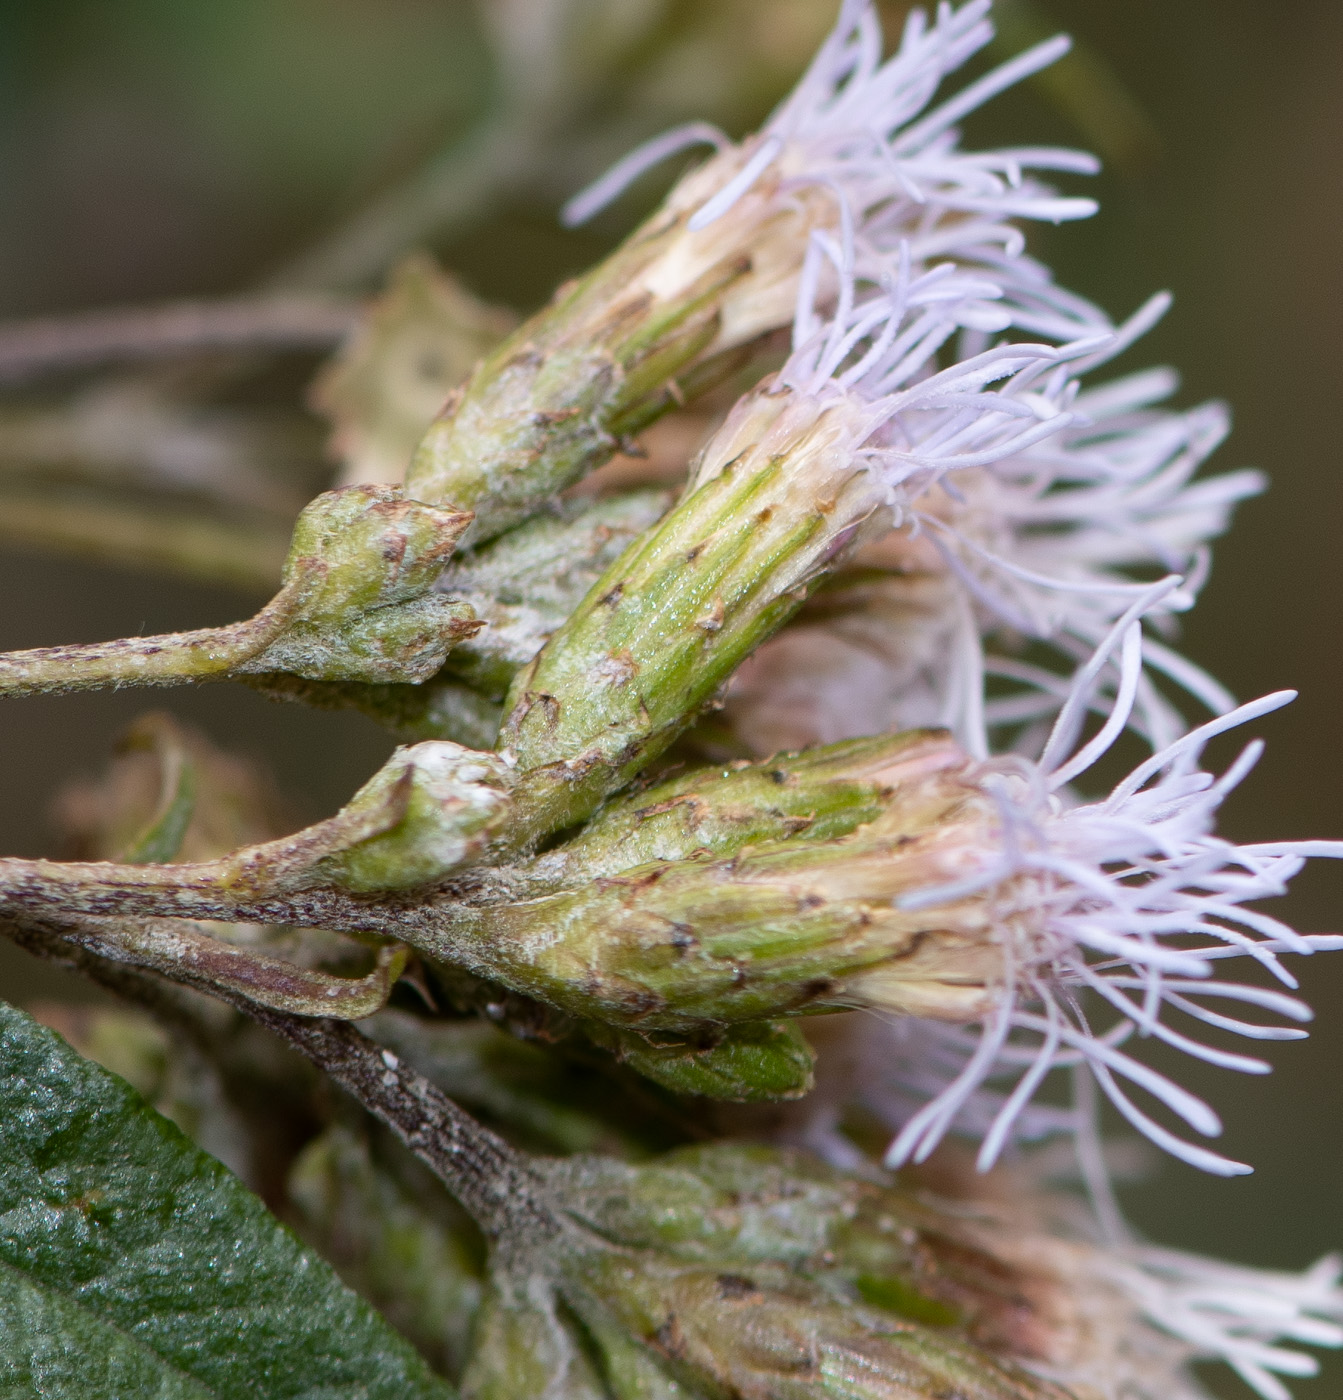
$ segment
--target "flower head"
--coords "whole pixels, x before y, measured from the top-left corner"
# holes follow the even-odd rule
[[[1151,602],[1148,615],[1159,631],[1168,631],[1175,615],[1191,607],[1209,570],[1209,541],[1222,533],[1237,502],[1263,489],[1260,473],[1242,470],[1194,482],[1193,475],[1227,434],[1227,415],[1221,404],[1209,403],[1184,412],[1154,408],[1176,385],[1171,372],[1153,369],[1081,392],[1075,379],[1059,394],[1072,416],[1053,436],[978,473],[964,473],[915,504],[915,526],[957,585],[967,652],[978,649],[987,672],[1027,686],[1027,693],[995,697],[981,718],[986,729],[1044,719],[1056,712],[1068,691],[1067,679],[1018,660],[1000,645],[975,648],[977,639],[1006,635],[1048,642],[1067,659],[1081,662],[1097,647],[1113,624],[1148,587],[1134,575],[1159,569],[1182,582]],[[1231,697],[1206,674],[1151,637],[1145,644],[1145,662],[1218,714],[1233,708]],[[1135,726],[1158,749],[1183,732],[1183,722],[1144,675],[1134,713]],[[1130,339],[1126,326],[1095,360],[1108,357]],[[1043,729],[1019,746],[1036,754]],[[951,721],[967,729],[981,717],[961,714]],[[988,744],[983,732],[966,740],[983,752]],[[955,688],[950,677],[941,684],[944,694]]]
[[[566,222],[583,223],[648,168],[691,146],[711,144],[717,153],[678,182],[662,208],[681,233],[644,275],[651,292],[663,297],[733,254],[750,256],[753,273],[725,297],[719,346],[730,346],[788,322],[804,257],[814,233],[853,249],[860,276],[874,281],[903,246],[920,270],[947,256],[990,260],[1020,256],[1024,239],[1009,220],[1021,217],[1055,222],[1089,216],[1097,206],[1089,199],[1064,197],[1025,173],[1034,169],[1095,173],[1097,161],[1082,152],[1043,148],[974,153],[960,151],[954,124],[1004,89],[1057,60],[1069,47],[1063,36],[1032,48],[928,111],[942,80],[993,39],[988,0],[973,0],[957,9],[942,4],[931,26],[921,10],[912,11],[897,51],[883,62],[881,29],[872,0],[845,0],[834,28],[796,88],[757,134],[736,145],[714,127],[698,121],[675,129],[636,149],[565,207]]]
[[[1126,1047],[1135,1038],[1152,1037],[1208,1063],[1248,1073],[1268,1072],[1265,1061],[1210,1045],[1167,1022],[1172,1012],[1193,1022],[1260,1041],[1296,1038],[1311,1012],[1284,992],[1214,976],[1225,958],[1251,957],[1288,988],[1297,986],[1278,955],[1343,946],[1333,936],[1304,936],[1247,904],[1282,892],[1309,855],[1343,856],[1343,842],[1236,845],[1213,835],[1214,816],[1228,792],[1250,771],[1263,746],[1254,740],[1217,780],[1197,767],[1203,748],[1215,735],[1274,710],[1293,697],[1282,691],[1211,721],[1153,754],[1098,803],[1069,801],[1066,787],[1095,763],[1123,731],[1135,702],[1142,665],[1141,599],[1079,672],[1038,763],[1011,756],[984,762],[977,780],[997,810],[989,848],[964,852],[960,877],[899,898],[903,909],[959,908],[972,895],[987,901],[1002,957],[1002,978],[993,1008],[973,1042],[943,1044],[942,1066],[956,1070],[899,1130],[886,1159],[890,1164],[923,1159],[968,1110],[987,1083],[1007,1073],[1016,1079],[983,1136],[980,1168],[992,1165],[1051,1068],[1084,1067],[1119,1112],[1150,1140],[1192,1165],[1227,1176],[1249,1170],[1169,1131],[1130,1097],[1130,1086],[1143,1090],[1198,1134],[1216,1136],[1221,1125],[1210,1107],[1136,1058]],[[1099,731],[1079,747],[1077,735],[1098,675],[1113,650],[1122,650],[1117,701]],[[1245,1007],[1295,1024],[1273,1024],[1232,1014]]]
[[[1168,298],[1158,296],[1119,329],[1097,313],[1044,319],[1044,330],[1090,334],[1063,346],[1048,371],[1018,376],[994,389],[993,409],[1033,421],[1034,432],[974,462],[944,458],[945,469],[906,476],[896,528],[860,558],[885,576],[822,599],[799,624],[756,655],[735,682],[728,715],[749,745],[756,733],[789,746],[834,740],[877,729],[945,723],[973,753],[986,757],[994,730],[1017,729],[1016,748],[1035,755],[1069,687],[1067,678],[1013,654],[1020,639],[1046,642],[1067,661],[1082,662],[1147,586],[1134,575],[1158,569],[1183,581],[1150,602],[1149,615],[1162,631],[1193,602],[1208,571],[1209,541],[1224,530],[1235,503],[1263,487],[1259,473],[1243,470],[1196,482],[1191,478],[1227,433],[1226,411],[1215,402],[1182,413],[1155,407],[1176,386],[1172,373],[1158,368],[1082,391],[1080,377],[1123,349],[1165,308]],[[951,396],[904,413],[887,436],[905,433],[917,462],[962,422],[967,400]],[[1146,663],[1218,714],[1235,707],[1224,688],[1161,642],[1147,639]],[[1140,677],[1132,723],[1156,749],[1174,740],[1186,726],[1146,673]],[[919,313],[926,333],[943,341],[972,318],[968,306],[938,323],[932,306]],[[1009,281],[980,272],[980,306],[992,312],[1005,306]],[[799,334],[821,341],[806,307],[799,309]],[[968,367],[992,352],[1013,353],[1010,341],[959,362]],[[933,386],[927,361],[916,372],[916,390]],[[998,692],[985,701],[985,674],[998,677]],[[939,268],[948,289],[968,279]],[[1003,426],[1004,418],[980,417],[978,430]]]

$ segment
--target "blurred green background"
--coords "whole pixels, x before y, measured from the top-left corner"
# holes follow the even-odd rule
[[[528,309],[629,227],[644,189],[580,235],[557,230],[557,204],[632,141],[685,117],[707,116],[738,132],[755,123],[800,67],[834,11],[832,0],[589,0],[576,30],[549,32],[550,0],[0,0],[0,318],[249,288],[283,276],[361,284],[359,213],[372,205],[393,221],[430,199],[433,249],[480,294]],[[1343,744],[1335,718],[1343,671],[1335,641],[1343,620],[1343,489],[1336,424],[1343,370],[1343,9],[1333,0],[1011,1],[1002,18],[1014,41],[1065,28],[1083,42],[1082,54],[1047,82],[1011,95],[971,121],[973,142],[1097,144],[1107,157],[1098,219],[1032,235],[1063,281],[1122,316],[1160,286],[1176,292],[1175,311],[1124,364],[1171,362],[1184,373],[1183,402],[1225,396],[1237,425],[1219,464],[1264,467],[1273,490],[1243,509],[1184,635],[1184,648],[1244,698],[1288,684],[1301,687],[1299,703],[1262,724],[1269,755],[1226,812],[1226,831],[1239,839],[1343,835]],[[1136,1222],[1163,1242],[1293,1269],[1343,1242],[1343,958],[1320,958],[1301,973],[1320,1020],[1311,1041],[1277,1048],[1273,1077],[1250,1081],[1185,1063],[1179,1073],[1225,1112],[1225,1151],[1256,1163],[1254,1177],[1222,1183],[1169,1163],[1126,1195]],[[99,767],[118,729],[143,709],[163,702],[225,744],[264,755],[305,819],[330,811],[373,769],[390,744],[365,720],[269,704],[239,687],[8,702],[0,729],[0,850],[31,855],[53,848],[42,813],[62,782]],[[24,647],[228,622],[256,601],[225,589],[8,545],[0,556],[0,648]],[[1319,867],[1296,882],[1288,914],[1303,930],[1326,931],[1343,925],[1343,872]],[[51,973],[1,949],[2,992],[18,1001],[69,990]],[[254,392],[296,399],[316,360],[296,359]],[[1320,1398],[1343,1390],[1341,1361],[1296,1393]]]

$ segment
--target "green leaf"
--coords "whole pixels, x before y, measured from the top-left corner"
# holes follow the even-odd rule
[[[305,1249],[229,1171],[200,1151],[121,1080],[80,1057],[60,1038],[11,1006],[0,1005],[0,1400],[39,1395],[49,1400],[227,1397],[242,1400],[450,1400],[452,1391],[376,1313],[343,1285],[324,1261]]]
[[[124,858],[128,864],[167,863],[177,859],[196,808],[197,780],[195,765],[179,743],[164,756],[164,791],[158,808],[148,824],[133,841]]]
[[[172,1367],[149,1348],[95,1316],[72,1300],[38,1286],[9,1266],[0,1266],[0,1398],[81,1396],[84,1400],[122,1400],[123,1396],[159,1400],[207,1400],[214,1393]]]
[[[640,1073],[675,1092],[739,1102],[766,1101],[801,1097],[813,1087],[814,1054],[798,1026],[786,1021],[758,1021],[730,1027],[720,1042],[710,1047],[677,1046],[655,1047],[634,1033],[611,1032],[590,1022],[588,1028],[598,1043],[613,1041],[620,1058]]]

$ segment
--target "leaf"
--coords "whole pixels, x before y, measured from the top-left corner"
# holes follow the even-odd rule
[[[654,1047],[636,1033],[616,1032],[614,1036],[594,1023],[587,1023],[591,1035],[599,1043],[606,1041],[617,1047],[620,1058],[641,1074],[675,1092],[739,1102],[767,1101],[800,1097],[813,1087],[814,1054],[798,1027],[786,1021],[758,1021],[732,1026],[717,1044],[703,1049],[685,1045]]]
[[[240,1400],[451,1400],[452,1391],[374,1311],[340,1282],[328,1265],[301,1245],[227,1169],[195,1147],[121,1080],[80,1057],[63,1040],[16,1009],[0,1002],[0,1400],[39,1395],[49,1400],[225,1397]]]
[[[15,1269],[0,1265],[0,1397],[80,1397],[84,1400],[141,1400],[207,1400],[214,1393],[171,1366],[156,1353],[67,1298],[36,1285]]]
[[[195,813],[197,794],[197,774],[182,735],[175,724],[169,722],[142,727],[148,742],[155,748],[160,770],[160,795],[156,809],[148,823],[132,841],[123,858],[127,863],[138,864],[171,862],[179,857],[184,838]]]

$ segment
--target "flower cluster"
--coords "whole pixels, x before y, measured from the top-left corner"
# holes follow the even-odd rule
[[[1029,226],[1090,216],[1096,204],[1045,181],[1095,172],[1091,156],[1053,148],[966,150],[959,120],[1068,51],[1054,38],[943,95],[942,84],[994,39],[989,0],[912,12],[887,58],[874,0],[841,0],[838,22],[791,96],[744,141],[697,122],[648,142],[570,204],[569,222],[586,219],[656,163],[698,144],[713,148],[635,231],[519,325],[412,260],[319,390],[354,466],[390,480],[324,491],[298,517],[279,593],[249,621],[225,627],[0,654],[0,696],[234,678],[277,698],[361,710],[406,741],[334,816],[281,837],[255,783],[161,714],[142,723],[108,784],[81,797],[80,860],[0,857],[0,933],[141,1003],[192,1050],[178,1079],[278,1198],[288,1151],[321,1122],[286,1185],[291,1217],[467,1396],[973,1396],[1200,1400],[1190,1363],[1219,1358],[1267,1400],[1316,1364],[1289,1344],[1343,1346],[1343,1264],[1332,1255],[1298,1276],[1237,1268],[1145,1245],[1118,1211],[1102,1123],[1118,1119],[1185,1165],[1228,1178],[1252,1169],[1213,1150],[1218,1113],[1166,1071],[1170,1050],[1239,1074],[1269,1071],[1253,1048],[1307,1033],[1291,958],[1343,947],[1343,935],[1302,934],[1260,909],[1313,857],[1343,858],[1343,841],[1232,842],[1216,834],[1221,807],[1262,753],[1255,738],[1219,773],[1208,748],[1292,700],[1288,690],[1243,705],[1174,647],[1235,507],[1264,484],[1255,471],[1200,475],[1229,428],[1222,406],[1172,407],[1172,370],[1106,373],[1168,310],[1162,293],[1120,322],[1059,284],[1026,247]],[[188,1160],[118,1085],[87,1073],[25,1016],[0,1002],[0,1090],[33,1131],[0,1134],[13,1216],[42,1217],[49,1172],[106,1178],[103,1147],[68,1124],[97,1112],[159,1143],[143,1170],[179,1176]],[[496,0],[531,118],[567,121],[538,59],[593,26],[592,0]],[[282,1037],[363,1108],[309,1093],[286,1059],[253,1053],[194,993],[212,996]],[[65,1242],[1,1234],[22,1300],[84,1273]],[[207,1272],[274,1224],[256,1201],[176,1263]],[[78,1325],[181,1315],[156,1274]],[[161,1048],[125,1017],[111,1049],[166,1092]],[[10,1330],[39,1371],[68,1319]],[[613,53],[641,51],[659,7],[628,6]],[[173,1367],[196,1343],[173,1324],[135,1363]],[[640,433],[675,415],[657,470],[634,467]],[[469,160],[495,161],[520,127],[504,115]],[[255,1112],[218,1118],[242,1073]],[[411,1157],[446,1186],[466,1214],[447,1209]],[[400,1351],[386,1383],[407,1394]],[[1067,1173],[1085,1192],[1044,1189]]]
[[[691,469],[695,488],[753,449],[785,455],[818,431],[827,445],[808,489],[816,500],[858,471],[869,475],[890,530],[855,559],[887,575],[844,596],[843,577],[737,672],[726,711],[741,744],[758,752],[932,722],[953,729],[996,818],[968,824],[956,878],[897,897],[897,908],[960,915],[968,900],[987,913],[1002,967],[987,1016],[971,1026],[867,1013],[848,1030],[853,1092],[893,1128],[887,1166],[925,1159],[949,1131],[979,1139],[978,1166],[987,1171],[1014,1142],[1071,1133],[1103,1223],[1120,1236],[1097,1141],[1096,1089],[1145,1137],[1187,1163],[1222,1176],[1250,1171],[1165,1126],[1160,1111],[1204,1138],[1221,1132],[1213,1108],[1143,1062],[1135,1047],[1150,1038],[1224,1069],[1263,1074],[1268,1063],[1200,1038],[1208,1028],[1259,1042],[1296,1038],[1310,1015],[1281,956],[1343,947],[1343,938],[1302,935],[1252,906],[1282,892],[1308,856],[1343,857],[1339,841],[1236,845],[1214,835],[1217,808],[1254,765],[1262,746],[1254,740],[1219,778],[1200,766],[1207,742],[1286,703],[1289,691],[1244,706],[1167,644],[1177,614],[1192,607],[1233,507],[1264,485],[1254,471],[1194,479],[1228,430],[1223,407],[1164,408],[1178,380],[1160,367],[1093,385],[1088,375],[1129,348],[1168,308],[1158,295],[1122,324],[1053,283],[1011,220],[1084,217],[1091,202],[1058,196],[1026,170],[1089,171],[1089,159],[1062,151],[963,152],[953,125],[990,96],[1062,54],[1064,41],[1041,45],[926,111],[940,80],[990,39],[987,2],[940,8],[931,26],[915,11],[896,54],[884,62],[872,5],[846,0],[838,25],[796,91],[755,137],[738,147],[702,127],[683,128],[638,151],[569,206],[571,220],[586,217],[653,162],[702,139],[719,151],[672,195],[698,233],[728,225],[750,199],[833,198],[833,223],[812,223],[796,284],[792,355],[780,373],[741,403]],[[1266,1398],[1285,1394],[1272,1372],[1304,1373],[1306,1360],[1273,1344],[1280,1337],[1339,1344],[1337,1267],[1329,1261],[1299,1280],[1241,1272],[1131,1246],[1115,1266],[1145,1314],[1203,1355],[1223,1356]],[[1127,731],[1145,741],[1152,754],[1098,801],[1072,790]],[[815,1095],[807,1122],[788,1131],[840,1163],[850,1158],[834,1093]],[[1287,990],[1217,976],[1226,959],[1250,959]],[[1035,1102],[1052,1070],[1067,1071],[1075,1089],[1070,1107]],[[1172,686],[1214,713],[1193,729],[1166,693]],[[1056,664],[1041,665],[1029,645],[1051,650]]]

